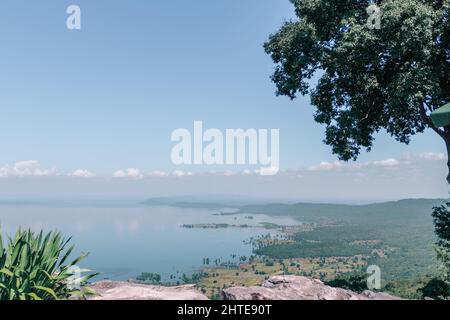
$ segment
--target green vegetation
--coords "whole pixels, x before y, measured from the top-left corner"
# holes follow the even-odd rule
[[[200,281],[201,288],[207,292],[208,296],[217,296],[221,288],[233,285],[258,285],[268,276],[276,274],[295,274],[320,279],[336,286],[351,287],[358,291],[358,280],[369,265],[377,265],[381,268],[382,291],[406,298],[421,299],[427,295],[438,296],[432,291],[441,292],[436,282],[430,282],[444,274],[439,270],[434,248],[439,252],[438,257],[445,268],[445,261],[450,261],[444,239],[448,239],[448,229],[445,227],[450,220],[449,215],[450,208],[445,199],[410,199],[406,200],[365,205],[321,204],[308,203],[252,205],[240,206],[237,212],[247,215],[263,214],[271,216],[287,216],[300,222],[297,226],[283,226],[270,223],[260,223],[263,227],[278,232],[274,234],[250,238],[247,242],[252,244],[256,255],[248,258],[240,257],[238,263],[222,263],[216,260],[208,261],[204,258],[204,266],[212,266],[204,270],[206,275]],[[429,212],[431,207],[436,207],[434,217],[436,225],[437,240],[432,218]]]
[[[188,284],[197,284],[200,280],[206,276],[207,275],[203,272],[198,272],[200,273],[195,273],[190,276],[190,277],[183,273],[181,279],[183,283]]]
[[[371,229],[367,228],[349,225],[343,225],[341,226],[331,226],[317,227],[313,231],[307,232],[299,232],[290,237],[291,242],[285,242],[278,241],[271,245],[264,245],[254,251],[256,254],[265,255],[275,258],[301,258],[324,257],[332,257],[337,256],[344,257],[358,255],[367,255],[371,253],[376,246],[364,242],[360,243],[356,241],[377,239]]]
[[[356,273],[348,275],[341,275],[330,281],[325,283],[330,286],[335,287],[346,289],[356,292],[361,293],[367,290],[367,274],[363,273]]]
[[[444,205],[433,208],[433,214],[432,214],[435,227],[435,232],[438,238],[435,249],[437,253],[437,257],[441,264],[442,275],[447,282],[450,281],[450,202],[448,202]]]
[[[154,284],[160,284],[161,282],[161,275],[156,273],[142,272],[137,278],[136,276],[136,280],[140,282]]]
[[[450,202],[447,202],[443,205],[434,207],[432,215],[435,228],[435,233],[438,238],[436,242],[435,250],[437,255],[437,258],[440,263],[440,271],[438,277],[432,279],[418,291],[422,294],[422,298],[442,299],[446,299],[450,297],[450,287],[449,283],[450,279]]]
[[[79,288],[97,274],[90,274],[76,279],[72,268],[88,255],[84,254],[66,264],[75,246],[67,247],[71,238],[66,239],[58,232],[51,232],[45,235],[41,231],[38,235],[30,231],[18,230],[13,238],[9,238],[8,242],[4,243],[3,238],[0,232],[0,300],[49,300],[66,299],[75,295],[84,297],[95,293],[87,287]],[[80,273],[90,271],[79,269]]]
[[[272,223],[265,222],[261,222],[260,225],[264,228],[269,230],[272,229],[279,229],[280,227],[279,225]]]
[[[447,299],[450,295],[450,287],[447,282],[444,281],[439,279],[433,278],[435,279],[430,280],[425,286],[419,289],[419,291],[422,295],[422,298],[431,298],[437,300]]]
[[[433,220],[429,214],[429,209],[434,206],[440,206],[445,200],[428,200],[418,199],[367,205],[337,205],[300,203],[291,205],[279,204],[273,204],[265,206],[248,206],[241,208],[242,212],[282,216],[289,216],[308,224],[312,228],[294,232],[286,239],[269,241],[262,239],[256,241],[255,253],[261,255],[276,259],[300,259],[365,256],[368,265],[374,264],[380,267],[382,274],[382,282],[384,290],[406,297],[421,298],[415,292],[428,281],[439,274],[437,267],[436,258],[433,253],[433,244],[436,239],[434,233]]]

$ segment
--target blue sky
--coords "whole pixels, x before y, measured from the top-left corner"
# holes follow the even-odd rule
[[[0,4],[0,112],[0,166],[13,166],[17,161],[36,160],[45,168],[56,168],[65,174],[80,169],[90,170],[100,176],[109,176],[118,169],[137,168],[143,172],[176,170],[170,159],[170,151],[174,144],[170,141],[170,133],[177,128],[192,128],[194,120],[202,120],[206,127],[220,128],[280,128],[281,168],[288,169],[312,168],[322,162],[334,162],[336,158],[322,141],[324,128],[313,122],[309,96],[294,101],[274,95],[275,89],[269,78],[274,66],[261,47],[264,42],[285,20],[293,17],[293,8],[288,0],[216,0],[132,1],[102,0],[45,1],[3,0]],[[361,155],[360,162],[373,162],[400,157],[406,152],[419,155],[427,152],[444,153],[444,145],[431,131],[414,138],[410,146],[401,145],[384,134],[379,134],[372,153]],[[66,7],[71,4],[80,5],[82,12],[82,31],[69,31],[66,27]],[[181,168],[196,172],[210,169],[206,167]]]

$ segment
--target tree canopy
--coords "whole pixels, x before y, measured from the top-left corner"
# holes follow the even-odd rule
[[[297,19],[285,22],[277,32],[271,35],[264,47],[276,65],[272,78],[277,88],[277,94],[287,96],[294,100],[298,94],[311,96],[311,104],[316,107],[315,120],[326,126],[325,141],[342,160],[356,160],[362,149],[371,151],[375,134],[384,129],[397,140],[403,143],[409,143],[412,135],[422,132],[427,128],[432,128],[450,147],[450,127],[437,128],[429,118],[430,113],[450,101],[450,0],[384,0],[380,1],[354,0],[290,0],[294,5]],[[379,25],[372,24],[373,14],[368,8],[375,4],[379,14]],[[311,85],[316,77],[320,77],[317,84]]]

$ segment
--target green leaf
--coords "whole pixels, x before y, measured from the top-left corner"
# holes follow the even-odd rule
[[[32,288],[44,291],[51,295],[55,300],[58,300],[58,298],[55,292],[50,288],[48,288],[40,286],[33,286]]]
[[[2,245],[3,250],[0,253],[0,299],[7,299],[11,300],[20,299],[63,299],[68,297],[70,289],[67,279],[73,275],[67,271],[70,267],[85,258],[87,255],[83,254],[75,258],[72,263],[67,266],[62,266],[74,250],[73,246],[66,248],[71,238],[64,238],[61,233],[55,231],[44,234],[42,231],[36,234],[30,230],[21,230],[19,229],[13,237],[7,236],[8,240],[6,247]],[[89,274],[76,280],[83,284],[97,274]],[[91,272],[87,269],[80,269],[80,272]],[[35,292],[39,289],[39,293]]]
[[[1,269],[0,268],[0,273],[2,273],[10,277],[13,277],[14,274],[10,271],[5,268]]]
[[[34,293],[28,293],[27,295],[30,297],[34,300],[44,300],[38,296]]]

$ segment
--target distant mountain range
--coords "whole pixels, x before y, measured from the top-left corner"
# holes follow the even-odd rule
[[[184,208],[202,208],[215,209],[234,208],[243,213],[263,214],[275,216],[288,216],[296,218],[300,220],[308,220],[313,219],[319,216],[324,217],[344,219],[348,218],[352,220],[359,218],[367,220],[393,219],[418,218],[425,216],[429,219],[432,207],[443,204],[446,200],[444,199],[406,199],[402,200],[360,205],[337,204],[325,203],[295,203],[291,204],[281,203],[253,204],[246,204],[244,200],[225,202],[200,201],[196,199],[193,201],[189,201],[189,197],[182,197],[178,198],[152,198],[143,202],[144,205],[155,206],[168,206]]]

